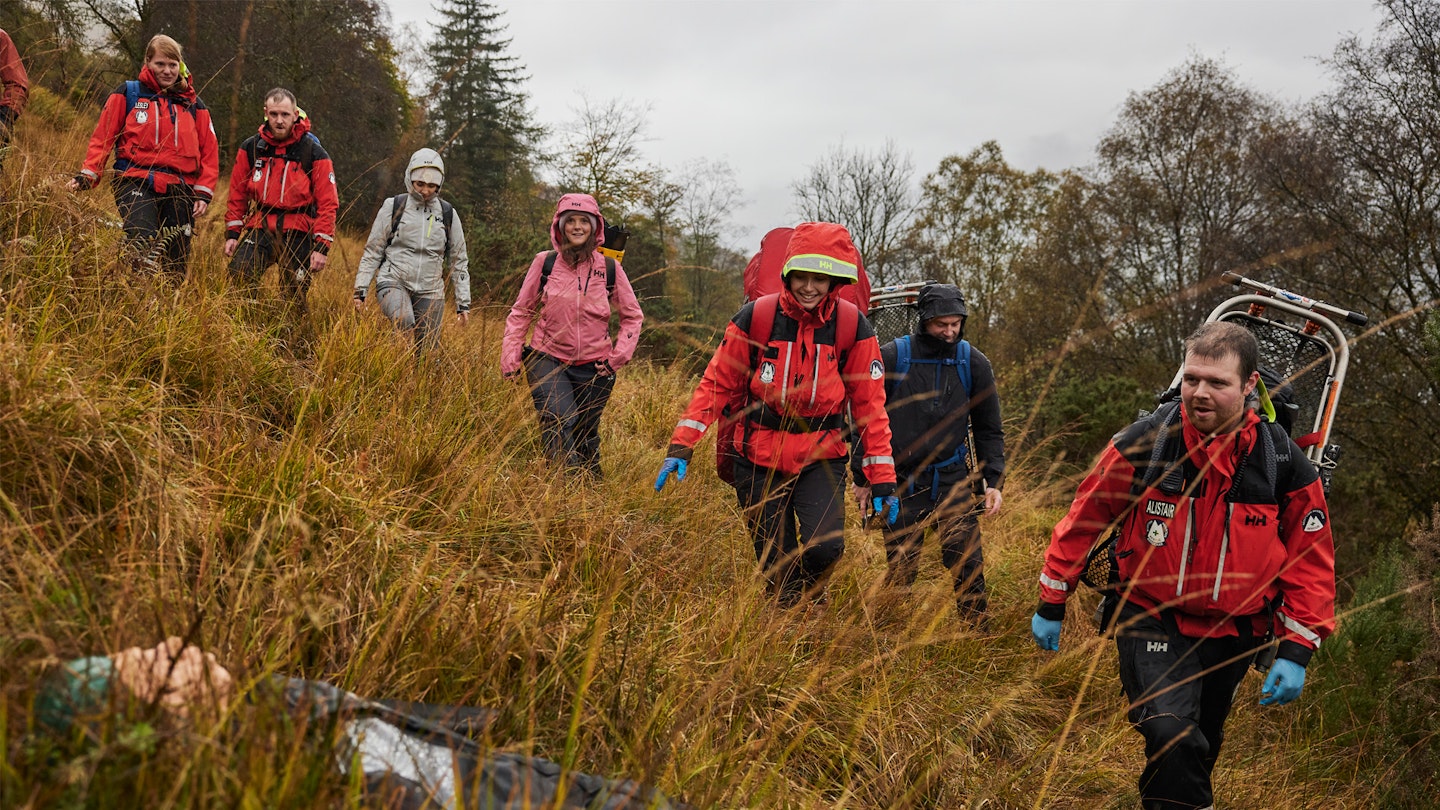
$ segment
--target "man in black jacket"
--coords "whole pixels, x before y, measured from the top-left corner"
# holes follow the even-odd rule
[[[917,303],[920,319],[916,333],[886,344],[880,349],[887,376],[887,401],[901,509],[898,521],[885,529],[888,586],[909,587],[916,578],[919,553],[926,529],[934,528],[941,543],[942,562],[953,574],[959,616],[983,627],[987,604],[977,514],[995,515],[1002,505],[1001,486],[1005,467],[1003,426],[992,366],[985,356],[962,339],[968,312],[962,293],[953,285],[931,284],[921,289]],[[868,491],[857,485],[855,493],[862,505],[869,503]]]

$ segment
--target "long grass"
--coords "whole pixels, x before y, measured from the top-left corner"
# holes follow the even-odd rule
[[[103,189],[76,199],[57,188],[79,157],[85,133],[74,128],[46,136],[27,126],[0,186],[0,746],[0,807],[298,807],[354,803],[359,787],[340,778],[332,756],[264,694],[273,674],[323,679],[370,697],[486,705],[499,711],[488,733],[495,747],[550,757],[573,769],[639,778],[703,807],[798,808],[1133,807],[1141,744],[1126,723],[1111,649],[1088,628],[1089,596],[1073,608],[1059,656],[1035,652],[1028,630],[1038,566],[1064,485],[1039,475],[1011,479],[1003,516],[983,522],[993,625],[986,634],[958,622],[937,551],[927,546],[920,584],[903,600],[877,591],[885,560],[879,540],[852,521],[828,606],[783,613],[766,602],[733,499],[700,449],[689,480],[656,496],[650,484],[693,381],[679,371],[637,362],[623,371],[603,424],[604,480],[572,480],[543,465],[528,395],[498,375],[502,301],[464,329],[447,318],[441,350],[419,363],[375,312],[352,313],[348,295],[361,243],[346,235],[312,291],[309,352],[298,352],[270,285],[256,304],[226,282],[215,208],[198,235],[191,277],[181,286],[128,271]],[[179,634],[214,652],[253,695],[217,723],[116,710],[97,726],[60,741],[38,734],[30,707],[41,675],[60,660],[152,643]],[[1243,685],[1216,782],[1226,807],[1368,807],[1379,789],[1297,710],[1259,711],[1254,675]]]

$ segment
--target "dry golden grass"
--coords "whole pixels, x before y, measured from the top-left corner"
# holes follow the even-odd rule
[[[957,622],[937,551],[927,547],[920,585],[900,604],[875,592],[885,564],[879,540],[853,523],[828,606],[783,614],[766,603],[730,492],[715,476],[703,445],[689,480],[657,497],[650,484],[693,381],[677,371],[637,362],[624,370],[603,425],[605,480],[595,485],[569,480],[540,464],[533,414],[525,391],[501,380],[496,363],[504,304],[485,306],[466,330],[447,317],[442,352],[417,365],[376,312],[352,313],[348,293],[361,244],[346,236],[312,292],[313,359],[294,359],[274,309],[248,304],[225,282],[216,207],[200,232],[190,280],[178,288],[125,271],[104,190],[76,199],[59,189],[87,134],[76,128],[47,139],[27,127],[0,183],[0,677],[0,806],[301,807],[353,801],[356,788],[333,773],[333,762],[257,698],[211,728],[115,716],[85,745],[48,744],[35,735],[30,707],[41,674],[60,660],[186,635],[215,653],[248,688],[277,673],[329,680],[366,696],[494,706],[500,714],[490,733],[496,746],[536,753],[585,771],[639,777],[705,808],[1081,808],[1134,806],[1140,740],[1125,724],[1111,650],[1089,632],[1087,604],[1075,606],[1059,656],[1036,652],[1028,634],[1038,564],[1064,483],[1014,478],[1002,517],[984,522],[994,635],[982,635]],[[1376,788],[1342,759],[1315,765],[1327,748],[1293,710],[1260,712],[1256,677],[1245,683],[1217,781],[1226,807],[1366,807]]]

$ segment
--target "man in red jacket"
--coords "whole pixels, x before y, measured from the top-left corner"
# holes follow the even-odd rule
[[[1061,622],[1092,547],[1105,533],[1116,531],[1113,559],[1118,575],[1115,627],[1121,683],[1130,702],[1129,719],[1145,740],[1147,762],[1138,783],[1146,810],[1211,807],[1211,777],[1223,739],[1223,727],[1237,690],[1258,649],[1272,628],[1278,641],[1277,656],[1262,687],[1261,705],[1285,704],[1299,697],[1312,653],[1334,628],[1334,552],[1326,503],[1317,471],[1281,427],[1261,420],[1246,404],[1258,381],[1258,348],[1254,336],[1240,325],[1216,322],[1205,324],[1187,340],[1179,403],[1168,403],[1115,436],[1081,486],[1066,517],[1055,528],[1040,576],[1040,606],[1032,620],[1032,635],[1041,649],[1058,650]]]
[[[267,93],[264,106],[266,120],[257,133],[240,144],[231,178],[226,214],[225,256],[233,257],[228,268],[233,277],[253,288],[271,264],[277,264],[282,297],[298,316],[304,313],[310,277],[325,268],[338,212],[338,193],[331,159],[310,130],[310,122],[299,109],[292,91],[277,87]]]
[[[140,266],[159,269],[178,279],[185,275],[194,221],[205,214],[219,176],[218,146],[208,109],[198,96],[178,42],[163,34],[151,38],[138,79],[124,83],[109,95],[93,133],[81,171],[66,186],[72,191],[85,191],[97,185],[106,160],[113,148],[116,174],[113,189],[128,243],[141,253]]]

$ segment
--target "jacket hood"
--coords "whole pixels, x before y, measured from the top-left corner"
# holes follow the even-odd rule
[[[259,133],[262,138],[273,145],[282,146],[297,142],[310,132],[310,122],[308,117],[299,117],[292,126],[290,133],[285,140],[278,140],[270,130],[267,123],[262,123],[259,128]]]
[[[438,185],[443,185],[445,170],[443,159],[436,150],[427,147],[420,149],[413,153],[408,163],[405,175],[407,189],[417,169],[432,169],[439,173]]]
[[[917,298],[917,307],[918,321],[916,329],[917,334],[925,334],[924,325],[926,321],[934,318],[958,315],[963,318],[968,317],[968,311],[963,294],[956,286],[945,284],[930,284],[921,288]]]
[[[182,100],[187,104],[194,104],[198,97],[192,83],[183,76],[169,89],[165,90],[161,88],[153,72],[147,65],[142,67],[138,75],[139,81],[150,91],[156,93],[163,93],[167,96],[178,98]]]
[[[597,247],[604,244],[605,223],[597,202],[591,195],[574,193],[563,195],[558,202],[550,230],[551,243],[555,250],[562,250],[565,242],[559,226],[563,215],[573,212],[585,213],[591,217]]]
[[[805,222],[796,226],[787,246],[785,262],[781,274],[783,280],[794,270],[818,273],[831,277],[834,281],[832,289],[840,284],[854,283],[858,280],[860,257],[849,233],[844,226],[835,223]]]

